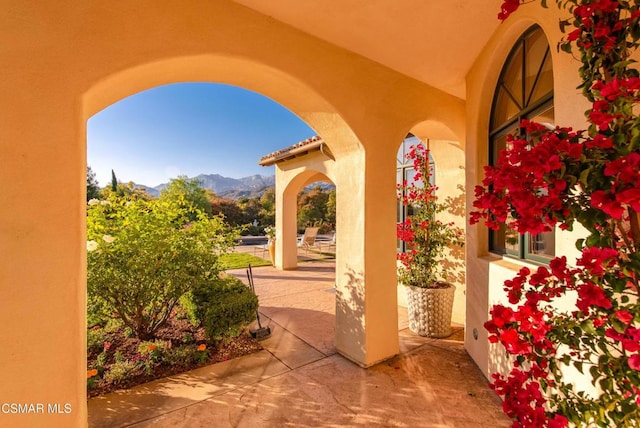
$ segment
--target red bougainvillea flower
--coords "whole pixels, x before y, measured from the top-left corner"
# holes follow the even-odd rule
[[[622,322],[625,324],[628,324],[633,320],[634,316],[629,312],[625,310],[620,310],[615,312],[615,316]]]
[[[624,209],[621,204],[621,203],[616,200],[615,196],[611,195],[606,192],[601,190],[597,190],[591,194],[591,205],[595,208],[599,209],[603,211],[615,219],[620,220],[624,213]]]
[[[578,286],[578,299],[575,305],[584,313],[588,313],[592,306],[597,306],[602,308],[609,309],[612,307],[612,303],[602,288],[590,283],[586,283]]]
[[[582,266],[590,273],[595,276],[600,276],[608,269],[616,265],[617,261],[618,253],[614,248],[606,248],[590,247],[583,250],[582,255],[576,262],[578,266]]]
[[[498,14],[498,19],[502,21],[506,20],[509,16],[519,8],[520,4],[520,0],[505,0],[501,6],[501,10]]]
[[[492,319],[485,324],[489,326],[490,332],[495,333],[498,328],[502,328],[516,320],[515,319],[513,309],[500,305],[495,305],[491,311]]]
[[[640,354],[635,354],[628,358],[628,364],[630,368],[640,371]]]

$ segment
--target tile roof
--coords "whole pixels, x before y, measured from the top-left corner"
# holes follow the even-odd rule
[[[321,151],[324,143],[321,137],[315,136],[299,142],[289,147],[285,148],[279,150],[261,157],[258,164],[262,166],[268,166],[302,156],[314,151]]]

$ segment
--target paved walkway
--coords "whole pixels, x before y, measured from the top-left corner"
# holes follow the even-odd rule
[[[253,268],[263,325],[270,325],[272,336],[261,342],[265,349],[254,354],[89,400],[89,422],[91,427],[358,427],[507,427],[511,424],[501,412],[499,400],[487,386],[486,380],[462,347],[462,329],[458,327],[455,334],[444,341],[419,337],[406,329],[406,312],[402,310],[399,319],[401,355],[368,369],[363,369],[337,354],[333,344],[335,299],[333,260],[302,263],[298,270],[282,272],[269,267]],[[231,272],[245,281],[245,270]]]

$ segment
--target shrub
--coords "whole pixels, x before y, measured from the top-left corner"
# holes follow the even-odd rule
[[[104,377],[105,381],[111,382],[115,384],[119,383],[133,376],[139,369],[138,364],[131,361],[121,360],[116,362],[111,366],[109,370],[105,372]]]
[[[99,371],[103,371],[106,363],[107,361],[108,356],[106,351],[102,351],[97,357],[96,362],[96,367]]]
[[[165,323],[182,295],[194,287],[218,277],[218,255],[234,245],[235,232],[225,226],[220,217],[209,218],[202,212],[188,205],[167,201],[128,200],[114,196],[108,201],[90,202],[87,210],[88,288],[89,294],[103,299],[111,310],[116,313],[125,325],[133,330],[138,338],[145,340],[154,337],[154,332]]]
[[[199,327],[201,324],[201,318],[198,314],[198,309],[193,297],[193,292],[189,291],[180,297],[179,302],[179,309],[183,310],[184,315],[194,327]]]
[[[170,347],[170,342],[165,341],[161,340],[156,340],[152,342],[148,341],[144,341],[138,344],[138,352],[143,356],[147,357],[150,362],[156,363],[160,362],[163,358],[165,353]]]
[[[194,310],[187,315],[202,324],[209,339],[216,340],[228,336],[237,336],[247,324],[253,320],[258,306],[257,296],[239,280],[230,276],[195,287],[188,296],[190,303],[188,307]]]
[[[97,352],[102,349],[105,341],[105,333],[104,329],[100,328],[92,329],[87,330],[87,351],[93,351]]]
[[[106,323],[105,327],[104,325],[105,332],[109,333],[113,333],[118,331],[122,328],[123,324],[121,320],[118,318],[111,317]]]
[[[164,362],[171,366],[186,367],[190,366],[196,360],[196,356],[198,352],[195,345],[187,345],[169,349],[165,352],[164,357]]]
[[[110,317],[110,314],[108,314],[107,305],[105,301],[94,294],[88,294],[87,299],[87,326],[89,327],[98,326],[96,325],[104,326],[108,321]]]

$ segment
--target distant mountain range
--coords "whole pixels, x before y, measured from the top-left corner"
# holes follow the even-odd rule
[[[259,196],[267,189],[275,185],[275,175],[255,175],[238,179],[222,176],[218,174],[201,174],[195,177],[189,179],[196,178],[201,182],[202,187],[209,189],[217,195],[223,197],[234,199]],[[136,183],[135,186],[142,188],[148,193],[153,196],[159,196],[161,190],[167,187],[168,183],[164,183],[154,187],[151,187]]]

